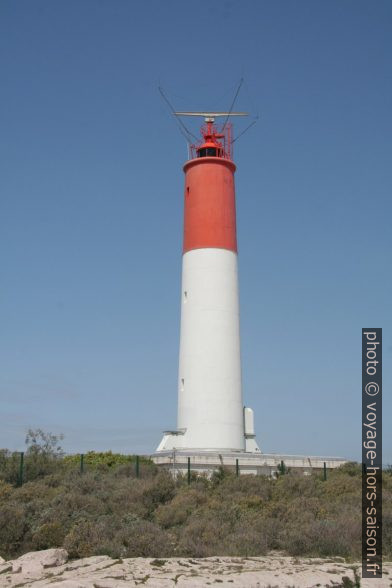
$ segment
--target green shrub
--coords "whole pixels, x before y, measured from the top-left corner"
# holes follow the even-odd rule
[[[143,502],[147,510],[148,514],[152,514],[155,509],[161,504],[164,504],[172,499],[175,494],[176,484],[169,472],[163,471],[157,475],[143,493]]]
[[[5,481],[0,479],[0,504],[4,502],[3,501],[8,499],[12,494],[13,490],[13,486],[9,483],[5,482]]]
[[[15,485],[17,485],[19,481],[20,455],[20,453],[16,452],[11,452],[6,449],[0,449],[0,479],[5,482]]]
[[[5,504],[0,507],[0,555],[6,559],[8,559],[12,555],[19,552],[27,527],[25,506],[11,503],[9,504]]]
[[[207,497],[204,493],[192,488],[187,489],[179,493],[169,502],[157,506],[154,517],[155,521],[163,528],[168,528],[184,524],[194,511],[201,505],[205,504],[207,501]]]
[[[101,537],[99,532],[100,530],[96,522],[87,520],[83,520],[74,524],[70,531],[65,537],[63,545],[71,558],[80,558],[89,557],[97,553],[97,548],[101,545]]]
[[[273,479],[262,476],[236,476],[232,471],[221,469],[209,480],[192,472],[190,487],[184,475],[175,479],[168,473],[146,463],[141,465],[141,478],[135,478],[135,465],[129,455],[118,458],[109,452],[92,455],[90,465],[82,475],[76,461],[50,454],[50,447],[44,452],[37,448],[25,458],[35,460],[36,469],[30,474],[35,478],[18,487],[13,484],[18,466],[18,455],[3,450],[0,455],[0,556],[12,558],[31,550],[64,546],[72,557],[106,554],[116,558],[137,556],[160,558],[173,557],[238,556],[249,557],[262,555],[272,549],[286,552],[292,555],[360,557],[361,515],[361,468],[356,464],[349,464],[329,473],[325,482],[319,474],[304,476],[291,472]],[[392,557],[392,476],[388,470],[383,475],[384,518],[383,523],[383,546],[385,557]],[[41,458],[43,466],[38,468]]]
[[[125,516],[121,518],[104,516],[95,521],[84,520],[75,524],[65,538],[64,545],[71,557],[80,558],[98,554],[105,554],[115,558],[126,557],[162,557],[168,555],[168,540],[163,531],[156,525],[148,521],[142,520],[132,516]]]
[[[83,455],[83,460],[85,468],[96,468],[102,466],[106,466],[109,468],[113,468],[117,466],[135,464],[136,460],[136,455],[127,455],[115,453],[111,451],[103,452],[98,452],[90,451]],[[79,453],[72,455],[64,456],[63,460],[66,465],[72,465],[76,467],[80,467],[80,462],[81,458]],[[153,461],[140,455],[139,460],[139,464],[144,465],[153,465]]]
[[[63,525],[58,521],[54,521],[45,523],[36,529],[32,536],[32,543],[33,549],[38,550],[42,550],[54,547],[62,547],[65,536],[65,529]]]
[[[293,520],[284,528],[283,535],[281,539],[281,548],[293,555],[319,556],[324,557],[330,556],[353,557],[360,557],[361,524],[359,520],[356,520],[349,516],[344,516],[338,520],[316,520],[310,514],[300,520]]]

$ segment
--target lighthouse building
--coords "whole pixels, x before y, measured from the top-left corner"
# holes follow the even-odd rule
[[[185,164],[183,256],[182,260],[181,323],[178,382],[178,405],[177,428],[166,431],[152,458],[158,466],[170,469],[174,475],[188,470],[188,481],[192,470],[210,473],[221,466],[232,467],[238,473],[264,474],[272,476],[294,468],[308,474],[316,469],[325,472],[343,464],[346,460],[336,457],[315,457],[307,455],[273,454],[262,453],[255,439],[253,410],[243,405],[241,369],[235,189],[234,178],[236,167],[232,160],[231,124],[225,124],[230,117],[246,113],[175,113],[179,115],[205,116],[205,123],[201,130],[202,137],[199,144],[190,146],[190,158]],[[226,121],[220,132],[214,122],[216,116],[225,116]]]
[[[192,158],[184,165],[185,178],[184,197],[184,223],[181,304],[181,326],[178,383],[178,412],[177,429],[165,433],[157,451],[177,449],[241,452],[260,452],[254,438],[252,409],[243,407],[241,375],[236,219],[234,174],[236,169],[231,157],[231,124],[226,125],[223,132],[218,132],[211,115],[202,128],[202,141],[191,149]]]

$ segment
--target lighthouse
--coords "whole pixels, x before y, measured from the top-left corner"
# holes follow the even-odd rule
[[[232,126],[228,121],[230,116],[242,116],[246,113],[206,113],[176,113],[177,116],[204,116],[200,142],[190,146],[190,157],[183,167],[185,175],[181,303],[181,320],[178,383],[178,407],[177,428],[165,432],[156,454],[174,450],[193,452],[244,453],[261,453],[254,436],[253,411],[243,405],[241,373],[239,295],[238,278],[238,252],[236,226],[235,175],[236,167],[232,158]],[[225,123],[219,129],[215,123],[216,117],[225,117]]]
[[[341,466],[347,461],[340,457],[262,453],[256,441],[252,409],[243,405],[241,374],[239,297],[238,278],[238,249],[236,229],[235,173],[236,169],[233,159],[230,116],[244,116],[245,113],[180,112],[176,116],[203,116],[204,120],[199,141],[189,147],[189,158],[185,165],[183,247],[181,297],[181,323],[178,380],[178,406],[177,427],[166,431],[152,458],[159,467],[168,469],[175,475],[188,472],[188,484],[191,480],[191,470],[208,475],[222,466],[234,469],[237,474],[279,475],[290,469],[309,474],[315,471],[324,472]],[[225,117],[225,123],[220,127],[214,122],[217,117]]]

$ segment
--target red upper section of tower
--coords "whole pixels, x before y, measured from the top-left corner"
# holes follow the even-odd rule
[[[183,253],[200,248],[222,248],[237,252],[235,199],[234,176],[235,165],[230,161],[217,157],[203,157],[191,160],[184,166],[185,176],[184,233]]]

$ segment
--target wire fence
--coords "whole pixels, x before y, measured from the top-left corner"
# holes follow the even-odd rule
[[[37,454],[26,452],[11,452],[7,450],[0,450],[0,480],[15,486],[21,486],[26,483],[50,475],[63,475],[69,473],[80,474],[103,472],[135,478],[148,478],[156,474],[157,469],[154,463],[149,458],[139,455],[119,455],[109,452],[100,454],[93,452],[68,455],[50,455],[42,453]]]
[[[28,482],[47,476],[80,475],[105,473],[115,476],[122,476],[132,478],[151,478],[160,470],[166,470],[172,472],[173,468],[170,464],[165,466],[155,463],[149,456],[137,455],[112,454],[112,452],[99,453],[93,451],[85,453],[66,455],[62,453],[57,455],[53,454],[27,452],[12,452],[8,450],[0,450],[0,480],[18,487]],[[199,475],[206,475],[204,471],[196,466],[188,456],[181,465],[177,464],[176,474],[184,477],[190,485]],[[219,476],[219,469],[238,476],[243,474],[256,472],[249,472],[249,466],[241,463],[240,459],[236,459],[230,464],[222,464],[214,469]],[[292,468],[282,459],[275,469],[274,476],[283,476],[291,473]],[[312,473],[317,474],[325,481],[329,475],[329,469],[325,461],[317,468],[312,468]],[[212,470],[210,470],[208,477],[212,475]]]

